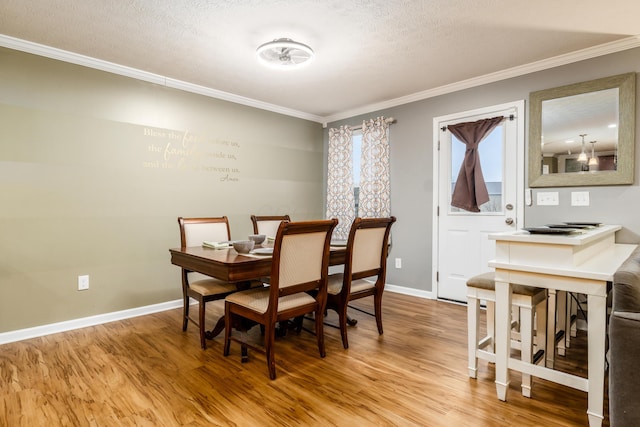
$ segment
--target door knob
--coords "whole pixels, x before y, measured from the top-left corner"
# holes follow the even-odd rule
[[[509,225],[512,225],[514,222],[513,218],[509,218],[511,217],[505,219],[505,223]]]

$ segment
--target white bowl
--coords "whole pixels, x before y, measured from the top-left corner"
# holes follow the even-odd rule
[[[253,249],[255,244],[254,241],[250,240],[240,240],[242,241],[237,241],[233,242],[233,246],[236,251],[243,254],[248,253]]]
[[[263,243],[266,237],[266,235],[262,234],[253,234],[248,236],[248,239],[255,242],[255,245],[259,245]]]

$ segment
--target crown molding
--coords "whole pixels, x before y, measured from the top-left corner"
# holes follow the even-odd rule
[[[511,68],[404,96],[342,112],[337,114],[323,117],[244,97],[230,93],[186,82],[79,54],[23,40],[0,34],[0,46],[120,75],[184,91],[198,94],[276,113],[320,123],[326,127],[328,123],[352,117],[446,94],[540,71],[638,47],[640,47],[640,35],[631,36],[623,39]]]
[[[405,104],[430,98],[503,80],[553,68],[638,47],[640,47],[640,34],[619,40],[603,44],[519,66],[480,76],[401,97],[373,104],[325,117],[323,124],[326,128],[328,123]]]
[[[174,79],[110,62],[71,52],[23,40],[0,34],[0,46],[78,65],[164,86],[213,98],[298,118],[320,123],[324,121],[323,117],[248,98],[222,91]]]

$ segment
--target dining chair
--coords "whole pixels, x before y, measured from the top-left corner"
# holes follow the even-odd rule
[[[284,221],[290,222],[290,215],[280,215],[282,216],[275,215],[261,216],[251,215],[251,219],[253,226],[254,234],[261,234],[267,236],[267,239],[275,239],[280,223]],[[284,321],[279,329],[279,335],[285,335],[288,328],[288,321]],[[267,285],[270,281],[270,277],[264,277],[260,280]]]
[[[251,220],[253,225],[253,229],[255,234],[262,234],[266,236],[271,238],[275,238],[279,226],[282,221],[290,221],[290,215],[284,215],[278,216],[274,215],[266,216],[261,216],[251,215]]]
[[[347,328],[348,319],[347,310],[350,301],[370,296],[374,296],[374,313],[379,334],[383,334],[381,306],[386,277],[386,270],[388,250],[388,244],[391,227],[396,220],[394,216],[387,218],[356,218],[351,226],[346,248],[345,264],[343,272],[329,275],[327,308],[336,311],[339,317],[339,324],[343,346],[348,349]]]
[[[183,305],[183,331],[187,330],[188,321],[190,320],[198,326],[200,331],[200,341],[202,349],[206,348],[205,312],[206,302],[223,299],[231,293],[237,291],[237,285],[187,270],[183,268],[182,273]],[[230,232],[228,219],[225,215],[221,217],[195,218],[178,217],[180,231],[181,247],[201,246],[204,241],[222,242],[230,240]],[[198,320],[193,319],[189,314],[190,298],[195,299],[199,305],[199,311]]]
[[[521,361],[544,364],[546,347],[547,307],[547,296],[546,289],[522,285],[512,284],[512,315],[511,348],[520,350]],[[495,350],[495,272],[488,272],[471,277],[467,282],[468,343],[469,377],[476,378],[479,358],[495,364],[496,355]],[[482,299],[486,302],[486,336],[480,338],[480,305]],[[521,386],[523,396],[531,398],[531,376],[523,373]]]
[[[241,343],[242,362],[248,360],[247,348],[251,348],[265,354],[270,379],[275,379],[276,375],[274,351],[275,331],[277,323],[288,319],[300,317],[310,313],[314,313],[317,343],[321,358],[325,356],[323,321],[326,299],[330,244],[331,234],[338,222],[337,219],[328,220],[293,222],[281,222],[277,231],[273,251],[270,286],[263,288],[236,292],[225,298],[225,333],[224,356],[229,356],[231,340]],[[246,321],[258,323],[264,330],[264,346],[251,345],[246,341],[244,331],[239,338],[231,334],[234,325],[246,325]],[[308,292],[314,292],[313,296]],[[239,329],[247,329],[243,326]]]

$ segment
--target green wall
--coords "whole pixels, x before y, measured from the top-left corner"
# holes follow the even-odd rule
[[[177,216],[229,216],[233,238],[242,238],[251,232],[250,214],[290,214],[295,221],[323,217],[323,132],[320,124],[202,96],[54,60],[7,49],[0,49],[0,302],[0,333],[174,300],[181,297],[179,269],[171,264],[168,249],[179,245]],[[90,290],[77,291],[77,275],[90,275]]]

